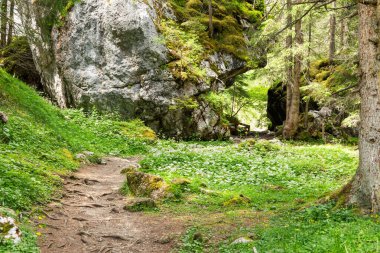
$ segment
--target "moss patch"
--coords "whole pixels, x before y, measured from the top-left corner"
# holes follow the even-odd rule
[[[225,51],[243,59],[248,60],[247,51],[247,46],[242,27],[240,23],[243,18],[254,25],[260,21],[262,17],[262,12],[264,8],[264,2],[259,0],[255,7],[246,1],[242,0],[232,0],[212,1],[213,13],[213,18],[214,34],[213,38],[209,38],[207,28],[209,23],[208,0],[190,0],[186,1],[182,0],[169,0],[174,10],[180,23],[182,23],[190,21],[204,26],[205,28],[202,33],[199,34],[202,45],[210,51]]]

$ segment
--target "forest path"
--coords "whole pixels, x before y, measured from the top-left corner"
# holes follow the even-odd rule
[[[39,231],[42,235],[39,240],[39,244],[42,253],[49,252],[69,253],[90,252],[102,253],[109,252],[127,252],[131,253],[138,252],[156,253],[161,252],[170,252],[176,244],[176,238],[185,230],[181,220],[164,215],[137,213],[126,212],[123,208],[127,198],[120,194],[119,191],[126,177],[120,173],[123,168],[138,164],[138,158],[125,159],[115,158],[107,158],[107,165],[92,165],[82,168],[64,181],[64,192],[63,197],[60,201],[49,204],[45,209],[46,218],[39,221]]]

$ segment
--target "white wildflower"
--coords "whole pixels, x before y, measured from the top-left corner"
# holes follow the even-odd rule
[[[0,238],[2,237],[5,239],[11,240],[16,244],[20,242],[21,240],[21,234],[22,234],[20,230],[17,226],[14,219],[10,217],[6,217],[0,216]]]

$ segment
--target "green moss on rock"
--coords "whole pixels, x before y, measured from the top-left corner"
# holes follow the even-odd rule
[[[157,176],[148,174],[134,170],[126,170],[127,184],[130,191],[134,196],[141,197],[150,197],[154,199],[161,199],[167,197],[169,192],[169,185],[161,178]]]
[[[241,194],[239,196],[235,196],[228,200],[223,203],[223,206],[227,207],[229,206],[246,205],[250,203],[251,203],[251,199]]]
[[[245,38],[241,22],[245,20],[249,22],[253,25],[257,24],[263,17],[264,3],[263,1],[259,1],[254,5],[248,1],[242,0],[228,0],[214,1],[212,2],[213,10],[213,18],[214,34],[213,38],[209,38],[208,33],[209,18],[208,7],[208,0],[168,0],[177,17],[179,23],[182,23],[190,21],[204,26],[203,32],[199,33],[200,43],[211,53],[217,51],[222,51],[230,53],[243,60],[249,60],[247,48],[247,41]]]

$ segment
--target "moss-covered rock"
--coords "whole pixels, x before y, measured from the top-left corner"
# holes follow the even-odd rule
[[[239,196],[235,196],[228,200],[223,203],[223,206],[227,207],[229,206],[246,205],[250,203],[251,203],[251,199],[241,194]]]
[[[141,197],[149,197],[155,199],[161,199],[169,196],[170,188],[168,184],[160,177],[153,175],[144,173],[133,169],[126,170],[127,184],[130,191],[134,196]]]
[[[224,124],[217,109],[210,106],[201,96],[211,91],[219,91],[232,85],[236,77],[256,65],[249,61],[248,41],[245,36],[246,29],[253,29],[262,16],[262,0],[254,8],[252,2],[240,0],[212,1],[213,12],[214,36],[208,36],[208,0],[178,0],[156,1],[115,0],[105,3],[94,0],[79,1],[73,0],[37,0],[35,1],[20,1],[19,10],[29,42],[32,44],[34,60],[41,75],[44,89],[54,102],[61,107],[82,107],[87,112],[95,109],[99,112],[116,114],[127,120],[139,118],[156,132],[166,137],[173,137],[183,139],[215,139],[228,137],[230,131]],[[199,106],[183,107],[177,102],[192,99]],[[145,133],[153,137],[152,133]]]
[[[264,5],[264,1],[259,1],[255,4],[253,4],[249,1],[241,0],[230,0],[212,1],[213,15],[212,19],[214,31],[214,35],[211,39],[208,33],[209,19],[208,0],[190,0],[186,1],[168,0],[175,13],[179,22],[181,23],[190,22],[197,25],[192,25],[199,27],[199,25],[204,27],[202,30],[198,31],[200,42],[205,48],[209,50],[211,54],[216,51],[223,51],[245,60],[249,60],[248,53],[248,42],[244,34],[244,27],[242,23],[250,23],[250,26],[255,27],[263,17]]]

